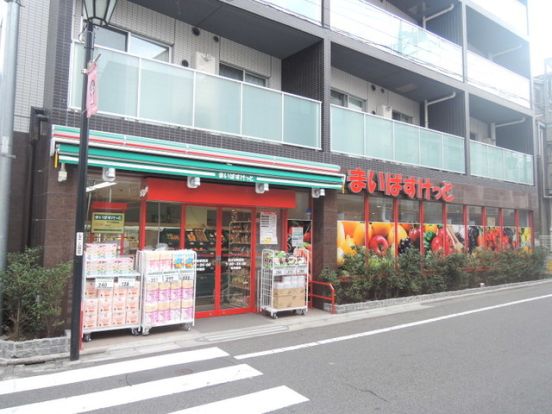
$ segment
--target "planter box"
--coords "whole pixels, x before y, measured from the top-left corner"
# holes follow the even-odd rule
[[[43,357],[50,357],[56,355],[69,353],[70,347],[70,332],[67,330],[65,336],[61,337],[47,338],[22,341],[18,341],[0,340],[0,358],[9,360],[30,358]]]

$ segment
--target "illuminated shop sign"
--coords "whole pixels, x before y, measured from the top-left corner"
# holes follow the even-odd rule
[[[445,202],[451,202],[455,199],[452,194],[453,186],[451,183],[443,182],[439,185],[435,185],[429,178],[408,177],[404,177],[400,174],[396,174],[359,169],[348,170],[346,180],[348,189],[353,193],[359,193],[365,190],[370,194],[377,192],[381,192],[388,196],[397,197],[403,194],[411,199],[415,198],[429,200],[441,200]]]

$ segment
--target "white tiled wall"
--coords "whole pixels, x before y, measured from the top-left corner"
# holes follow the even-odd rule
[[[14,130],[20,132],[28,132],[29,126],[30,108],[34,106],[41,107],[43,103],[44,81],[50,0],[39,0],[25,3],[20,9],[20,17],[17,62],[16,93],[14,123]]]
[[[275,89],[281,89],[281,60],[276,58],[201,29],[198,37],[192,33],[192,26],[176,19],[153,11],[125,0],[119,1],[111,22],[113,26],[117,27],[168,45],[172,47],[172,63],[179,64],[184,60],[188,61],[191,67],[196,52],[213,56],[216,61],[216,68],[221,61],[267,78],[269,87]],[[77,4],[75,8],[73,32],[75,39],[80,31],[81,11],[81,0],[75,0]]]
[[[419,125],[420,121],[419,106],[418,102],[409,99],[386,89],[382,92],[381,86],[373,84],[336,68],[332,68],[332,88],[339,91],[352,95],[365,100],[366,104],[365,112],[372,113],[372,111],[377,112],[377,108],[381,105],[387,105],[400,112],[413,117],[413,123]],[[372,91],[372,85],[376,87]]]

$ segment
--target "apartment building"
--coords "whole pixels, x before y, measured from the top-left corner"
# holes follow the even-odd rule
[[[95,41],[99,70],[99,113],[90,119],[88,243],[117,242],[122,255],[132,255],[143,249],[191,248],[198,253],[197,315],[204,317],[256,311],[261,250],[306,247],[312,251],[312,277],[316,277],[325,266],[333,267],[358,244],[400,254],[409,240],[421,250],[470,251],[477,249],[529,248],[534,242],[538,203],[534,157],[535,150],[526,1],[444,0],[185,0],[174,1],[120,0],[109,27],[96,30]],[[17,160],[13,176],[12,249],[17,249],[26,243],[44,246],[46,265],[70,259],[73,253],[83,56],[81,0],[41,0],[22,7],[15,127]],[[450,234],[440,243],[415,243],[418,234],[440,233]],[[110,213],[115,224],[108,228],[94,213]]]

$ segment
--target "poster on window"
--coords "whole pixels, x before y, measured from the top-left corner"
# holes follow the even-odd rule
[[[521,248],[527,251],[532,248],[532,241],[531,228],[529,227],[521,227],[520,230],[520,248]]]
[[[515,249],[514,248],[517,243],[517,234],[516,229],[517,228],[509,226],[511,227],[504,227],[503,229],[502,240],[502,249],[507,250]]]
[[[311,251],[312,235],[312,222],[309,220],[288,220],[288,230],[287,247],[288,253],[293,253],[295,248],[304,248]]]
[[[260,245],[273,245],[278,244],[277,229],[277,214],[274,212],[260,212]]]
[[[465,248],[465,226],[461,224],[448,224],[447,227],[447,233],[449,237],[449,243],[450,249],[452,253],[463,253]]]
[[[478,250],[484,249],[485,244],[484,241],[484,232],[482,226],[474,225],[470,225],[468,228],[468,253],[472,253]]]
[[[366,227],[364,221],[340,221],[337,222],[337,261],[338,265],[343,265],[345,255],[355,255],[358,249],[365,245],[365,233]]]

